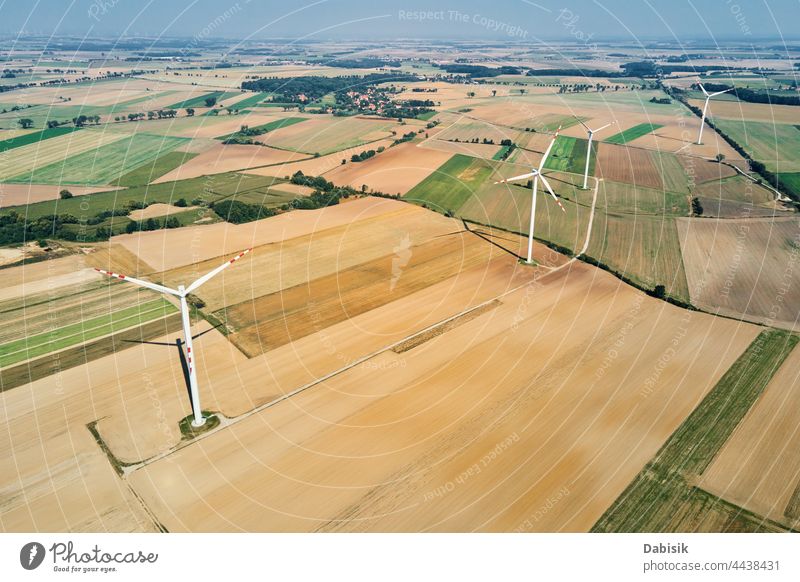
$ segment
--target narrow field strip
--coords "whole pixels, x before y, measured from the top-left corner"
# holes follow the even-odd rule
[[[51,128],[0,141],[0,152],[4,152],[15,148],[35,143],[70,133],[81,128],[71,126],[59,127]]]
[[[800,340],[799,336],[780,330],[769,329],[761,333],[721,378],[716,385],[594,526],[591,532],[640,532],[695,531],[704,520],[716,520],[724,531],[771,531],[781,528],[764,519],[701,490],[693,485],[708,466],[761,394],[773,376]]]
[[[175,306],[162,298],[103,316],[67,326],[45,333],[8,343],[0,346],[0,368],[17,362],[54,351],[130,327],[137,326],[178,310]]]
[[[621,132],[608,137],[604,141],[608,143],[623,145],[656,130],[664,126],[659,124],[641,123],[625,130]]]

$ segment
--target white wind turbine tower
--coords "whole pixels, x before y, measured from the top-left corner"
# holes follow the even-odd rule
[[[611,122],[596,129],[592,130],[577,117],[574,118],[588,131],[588,143],[587,150],[583,186],[583,190],[587,189],[588,177],[588,171],[590,162],[592,142],[594,134],[616,123],[617,121]]]
[[[564,213],[564,209],[547,180],[542,173],[545,163],[554,144],[561,128],[559,127],[545,152],[538,168],[532,168],[531,172],[521,175],[505,179],[495,182],[495,184],[505,183],[533,178],[532,183],[532,196],[530,221],[528,242],[527,263],[532,263],[532,256],[536,206],[538,182],[540,179]]]
[[[702,113],[701,124],[698,137],[697,145],[700,145],[708,106],[711,98],[716,96],[733,90],[734,87],[721,91],[709,94],[705,89],[702,84],[698,82],[700,88],[705,96],[705,102]]]
[[[178,297],[180,301],[186,358],[189,371],[190,389],[194,419],[191,424],[196,428],[204,425],[205,420],[202,416],[197,381],[196,371],[190,326],[190,316],[186,296],[229,266],[240,259],[253,249],[247,249],[238,255],[195,281],[187,287],[179,285],[177,290],[153,283],[100,269],[96,269],[100,273],[139,285],[159,292],[173,295]]]

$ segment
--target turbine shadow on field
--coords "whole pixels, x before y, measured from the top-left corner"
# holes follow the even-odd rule
[[[192,405],[190,374],[185,352],[183,348],[184,343],[181,338],[176,338],[175,342],[161,342],[138,340],[122,340],[129,343],[135,343],[153,345],[177,347],[178,352],[185,384],[190,403]],[[198,338],[220,327],[222,322],[202,332],[192,336],[193,340]]]
[[[462,219],[463,224],[466,231],[476,235],[483,240],[509,254],[519,260],[523,260],[526,258],[511,250],[503,246],[494,239],[497,239],[505,241],[513,242],[513,239],[509,238],[505,238],[483,230],[477,229],[470,229],[469,225],[466,221]]]

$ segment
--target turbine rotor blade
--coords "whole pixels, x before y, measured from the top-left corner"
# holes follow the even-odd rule
[[[543,176],[545,175],[540,175],[539,177],[544,185],[563,212],[567,212],[563,206],[557,196],[554,192],[548,180]]]
[[[560,131],[561,127],[559,127],[545,152],[538,169],[539,173],[544,169],[544,166],[552,148],[554,144],[557,139],[559,131]]]
[[[704,94],[704,95],[709,96],[709,94],[705,89],[702,84],[698,82],[698,85]]]
[[[121,274],[103,270],[95,267],[95,270],[105,275],[142,286],[162,293],[166,293],[178,296],[181,294],[178,291],[155,283],[138,279]]]
[[[595,129],[593,133],[599,132],[600,131],[612,125],[615,122],[610,122],[605,125]]]
[[[184,292],[186,294],[190,293],[222,271],[240,259],[252,250],[251,248],[245,250],[238,255],[206,274],[199,278],[187,287]]]
[[[579,117],[575,116],[573,116],[585,129],[591,133],[592,131]]]
[[[536,171],[525,174],[504,179],[494,182],[494,184],[499,184],[526,179],[535,176],[539,172]]]
[[[713,97],[730,91],[734,90],[734,86],[730,88],[723,91],[716,92],[708,95],[709,97]]]

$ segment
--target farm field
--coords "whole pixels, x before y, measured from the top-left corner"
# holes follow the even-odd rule
[[[493,168],[490,163],[480,159],[458,154],[448,160],[428,177],[403,197],[407,200],[422,204],[430,204],[438,211],[444,212],[448,210],[457,212],[466,201],[493,172]]]
[[[735,317],[742,317],[782,328],[793,329],[797,326],[800,291],[794,285],[787,285],[786,271],[791,265],[800,241],[800,221],[791,217],[765,218],[692,221],[678,218],[677,225],[692,303],[707,310]]]
[[[519,130],[501,126],[470,118],[463,117],[437,134],[436,138],[440,140],[448,141],[470,142],[476,139],[482,143],[484,139],[491,140],[499,146],[502,140],[509,139],[516,143]]]
[[[599,145],[596,163],[597,175],[607,180],[632,184],[649,188],[660,189],[664,187],[660,169],[655,163],[652,155],[648,150],[604,143]]]
[[[64,189],[61,185],[34,184],[30,183],[22,184],[14,184],[4,183],[0,185],[0,196],[2,197],[3,207],[34,204],[39,202],[55,200],[59,198],[60,191]],[[75,196],[79,196],[118,189],[122,187],[113,187],[105,186],[99,187],[77,186],[69,186],[68,190]]]
[[[750,153],[752,157],[764,163],[768,169],[774,172],[800,172],[800,157],[797,153],[800,149],[800,131],[793,125],[762,122],[736,120],[717,118],[714,122],[719,128],[730,136]]]
[[[667,295],[685,302],[689,302],[692,280],[687,284],[687,274],[684,268],[681,243],[675,219],[668,216],[624,215],[600,213],[596,215],[592,236],[587,254],[592,258],[608,266],[613,270],[645,289],[654,290],[657,285],[663,285]]]
[[[316,117],[305,122],[271,131],[267,136],[265,143],[273,147],[310,154],[318,153],[322,155],[353,147],[384,138],[390,137],[390,131],[398,127],[395,120],[323,117]]]
[[[713,101],[700,145],[697,82],[766,88],[789,103],[800,94],[792,74],[800,44],[752,37],[752,44],[614,40],[593,5],[580,15],[528,5],[520,22],[466,21],[454,39],[436,37],[447,28],[406,15],[366,14],[301,38],[290,37],[296,22],[347,11],[315,3],[260,22],[265,29],[241,40],[226,37],[256,12],[276,7],[221,7],[201,31],[186,25],[209,7],[194,4],[178,15],[144,5],[142,14],[162,13],[171,32],[155,38],[138,19],[120,37],[50,33],[47,19],[6,25],[43,30],[9,37],[0,68],[0,477],[0,532],[800,532],[800,297],[796,266],[800,245],[800,107],[747,103],[728,93]],[[202,411],[215,417],[206,429],[193,431],[179,301],[129,282],[134,277],[175,288],[223,266],[187,296]],[[536,168],[552,142],[543,170],[558,203],[540,180],[535,203],[530,179],[497,184]],[[93,30],[111,28],[131,10],[107,10],[88,16]],[[533,202],[536,206],[532,263],[525,262]],[[523,30],[535,20],[539,31],[568,38],[546,42]],[[742,21],[732,12],[713,26],[738,27]],[[384,27],[407,28],[409,35],[377,36]],[[379,40],[350,38],[365,29]]]
[[[800,339],[796,336],[775,329],[762,332],[705,397],[667,442],[591,530],[597,532],[630,532],[693,531],[736,532],[781,531],[781,527],[760,516],[724,502],[715,495],[693,485],[703,473],[759,397]]]
[[[418,145],[425,150],[433,150],[437,152],[442,152],[450,154],[461,154],[467,156],[492,160],[504,149],[500,146],[492,144],[447,141],[436,138],[432,138],[424,141]]]
[[[620,144],[627,144],[637,139],[658,129],[663,126],[659,124],[645,123],[641,123],[627,129],[604,139],[605,143]]]
[[[335,168],[325,174],[325,178],[337,185],[345,184],[360,189],[365,183],[370,190],[394,194],[405,194],[415,186],[434,172],[452,156],[448,153],[424,149],[412,143],[405,143],[390,148],[370,159],[357,163],[350,163]]]
[[[306,158],[306,154],[255,145],[225,145],[220,143],[195,156],[185,163],[154,180],[153,183],[159,184],[210,175],[249,169],[266,166],[276,166]],[[271,175],[275,175],[278,170],[274,169]],[[283,175],[282,170],[279,175]]]
[[[219,103],[224,101],[239,94],[238,92],[220,91],[211,91],[213,92],[204,93],[188,99],[174,103],[169,107],[175,109],[196,108],[209,106],[205,103],[206,99],[214,99]]]
[[[574,333],[579,320],[606,312],[620,318],[638,304],[626,349],[654,357],[669,344],[683,316],[680,310],[620,286],[614,278],[581,264],[544,279],[517,325],[519,333],[508,335],[508,328],[526,295],[524,288],[505,295],[497,306],[421,344],[371,356],[370,365],[357,366],[268,409],[273,433],[263,433],[265,410],[169,456],[187,470],[178,479],[164,459],[133,472],[131,484],[170,532],[228,529],[298,531],[508,531],[586,531],[693,408],[757,334],[754,328],[700,314],[690,323],[689,338],[660,380],[669,387],[641,400],[639,384],[653,371],[631,366],[622,358],[598,381],[594,373],[614,340],[616,327],[596,335],[591,356],[585,353],[585,335]],[[459,487],[459,495],[431,495],[500,444],[500,454]],[[493,362],[501,354],[508,362],[502,383],[469,381],[491,356]],[[339,331],[335,327],[292,343],[295,350],[318,344],[325,337],[338,346]],[[566,485],[570,493],[539,521],[530,518],[539,507]],[[428,307],[416,301],[399,300],[408,318]],[[718,339],[713,367],[706,365],[710,351],[708,333]],[[247,376],[262,368],[255,359],[240,367]],[[394,371],[380,383],[369,380],[388,366]],[[659,317],[659,339],[652,338],[651,318]],[[267,477],[271,475],[269,489],[252,486]],[[97,425],[102,435],[114,429],[109,422]],[[349,320],[366,329],[364,315]],[[518,479],[506,478],[511,467],[516,467]],[[538,366],[519,366],[520,361],[543,362]],[[637,375],[633,382],[618,381],[627,374]],[[580,428],[580,443],[574,434],[566,426]],[[692,382],[683,381],[688,367]],[[302,450],[289,444],[303,441]],[[425,512],[409,510],[421,504]],[[306,421],[294,422],[299,413]],[[668,401],[670,414],[662,413]]]
[[[94,150],[77,154],[44,166],[40,164],[33,170],[10,178],[10,182],[31,182],[35,183],[91,185],[96,184],[108,184],[120,177],[173,150],[184,143],[184,139],[138,133],[129,137],[117,140],[113,143],[102,146]]]
[[[756,184],[739,175],[735,175],[716,181],[710,181],[700,184],[691,193],[699,199],[704,210],[703,216],[730,218],[744,218],[760,216],[771,216],[789,213],[786,209],[776,204],[775,199],[775,194],[763,186]]]
[[[37,143],[44,140],[68,134],[78,129],[80,129],[73,126],[67,127],[59,127],[26,133],[23,135],[0,140],[0,153],[4,152],[8,150],[27,145]],[[1,139],[4,134],[0,134]]]
[[[753,513],[791,528],[796,528],[800,515],[798,511],[798,484],[800,480],[800,462],[796,444],[800,438],[796,416],[800,370],[800,350],[792,349],[764,389],[762,396],[754,403],[701,478],[699,487]]]
[[[0,167],[0,181],[9,181],[12,177],[26,175],[53,163],[63,162],[70,157],[110,144],[123,138],[125,136],[87,130],[83,130],[3,152],[3,167]]]

